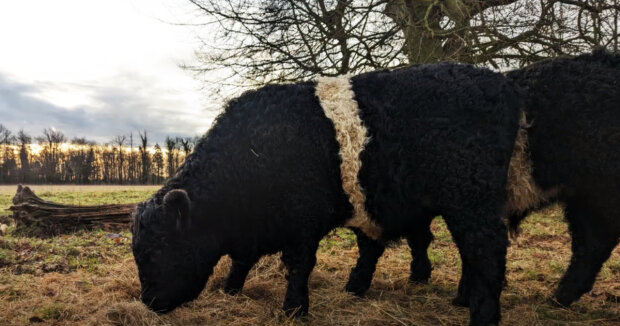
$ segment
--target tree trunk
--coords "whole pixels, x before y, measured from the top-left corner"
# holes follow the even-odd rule
[[[17,191],[12,200],[13,204],[9,209],[13,212],[13,218],[16,224],[16,230],[37,235],[51,235],[85,229],[101,228],[115,230],[128,229],[132,221],[132,214],[137,204],[120,204],[89,206],[83,206],[65,205],[41,199],[27,186],[18,185]]]
[[[405,48],[403,49],[406,53],[410,64],[422,64],[446,61],[453,61],[473,63],[477,63],[469,42],[470,37],[466,35],[472,30],[468,23],[475,16],[492,7],[508,5],[519,0],[388,0],[383,13],[395,22],[403,33],[405,40]],[[453,23],[447,25],[447,19]]]
[[[391,18],[399,27],[402,30],[405,37],[405,50],[410,64],[425,63],[433,63],[445,60],[446,55],[442,47],[442,40],[434,35],[434,31],[439,30],[439,24],[441,17],[438,7],[434,9],[432,1],[424,0],[390,0],[387,4],[384,10],[384,14]]]

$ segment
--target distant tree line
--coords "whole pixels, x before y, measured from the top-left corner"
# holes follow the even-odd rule
[[[167,178],[173,175],[185,158],[192,150],[197,138],[185,137],[166,137],[163,147],[156,143],[151,147],[146,131],[138,132],[135,138],[133,133],[115,136],[109,143],[101,144],[78,137],[69,140],[62,132],[49,128],[44,129],[41,135],[34,137],[21,130],[15,134],[0,123],[0,184],[30,183],[63,184],[160,184]]]

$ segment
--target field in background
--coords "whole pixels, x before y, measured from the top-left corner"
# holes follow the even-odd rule
[[[389,249],[379,263],[373,284],[366,297],[357,298],[342,291],[350,269],[355,263],[357,252],[353,235],[345,230],[337,230],[323,240],[318,253],[318,261],[310,281],[310,314],[307,319],[294,321],[286,319],[280,311],[285,289],[285,272],[276,255],[263,258],[251,272],[245,287],[240,295],[231,298],[220,290],[230,262],[227,258],[221,260],[200,298],[168,314],[159,316],[149,311],[137,301],[140,288],[131,254],[129,232],[114,234],[103,231],[81,232],[49,239],[26,238],[13,236],[0,237],[0,325],[85,325],[258,325],[463,325],[468,321],[468,310],[451,306],[450,299],[455,292],[460,272],[458,253],[441,219],[435,219],[432,227],[436,238],[429,252],[434,268],[432,279],[429,285],[414,285],[407,282],[410,256],[407,245],[399,242]],[[509,248],[507,263],[508,284],[502,294],[503,325],[620,325],[620,248],[616,248],[612,256],[603,268],[592,291],[569,309],[555,307],[547,301],[570,260],[570,239],[558,207],[530,216],[524,225],[524,232]],[[33,186],[35,193],[45,199],[71,204],[127,203],[140,201],[150,196],[158,187],[151,186]],[[0,216],[9,205],[16,186],[0,186]]]
[[[92,205],[116,203],[116,204],[133,203],[142,201],[150,196],[160,188],[160,186],[150,185],[28,185],[37,195],[44,199],[66,204],[83,205]],[[11,214],[6,210],[12,205],[11,201],[17,189],[17,185],[0,185],[0,216]]]
[[[37,193],[42,192],[103,192],[126,191],[156,190],[161,186],[155,185],[33,185],[23,184],[28,186]],[[18,185],[0,185],[0,193],[3,194],[9,193],[14,194]]]

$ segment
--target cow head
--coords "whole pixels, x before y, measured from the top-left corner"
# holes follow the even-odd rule
[[[204,248],[197,237],[190,232],[191,202],[185,190],[175,189],[168,192],[162,199],[152,198],[143,203],[139,204],[134,214],[134,220],[132,228],[132,249],[137,268],[142,289],[140,298],[148,307],[157,312],[167,312],[172,310],[182,303],[195,299],[204,287],[215,263],[206,263]]]

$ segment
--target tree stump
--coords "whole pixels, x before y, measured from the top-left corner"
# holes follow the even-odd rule
[[[82,229],[92,229],[98,227],[110,230],[117,230],[128,229],[132,221],[132,214],[138,204],[118,204],[87,206],[65,205],[41,199],[27,186],[18,185],[17,191],[12,200],[13,204],[9,209],[13,212],[12,217],[16,224],[16,230],[35,235],[54,235],[60,233],[71,232]]]

